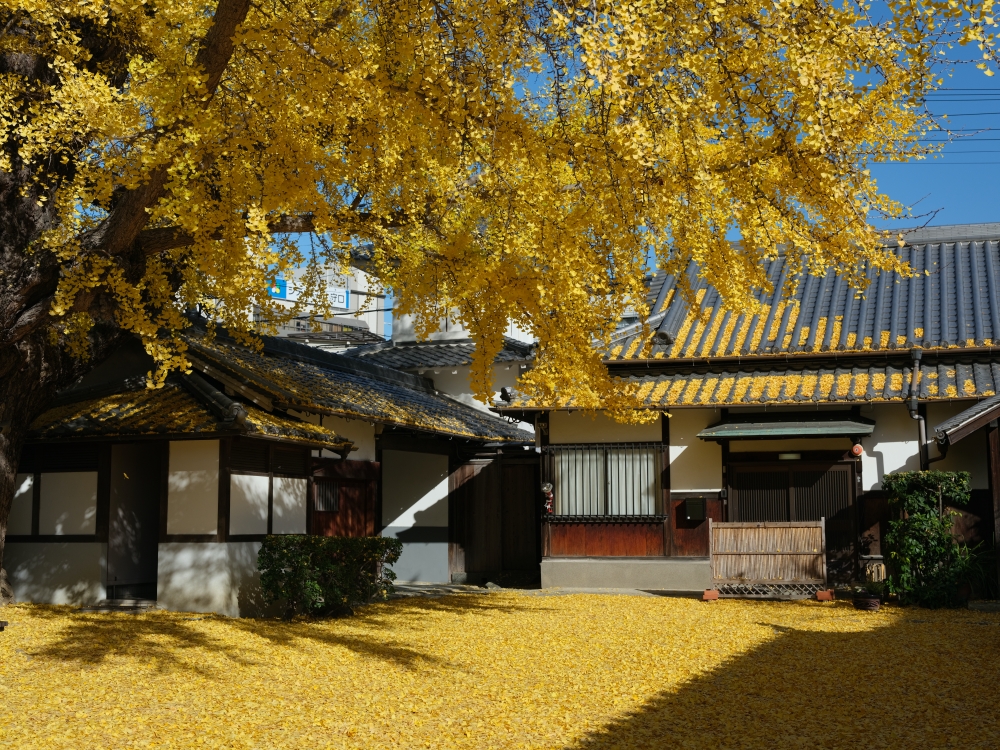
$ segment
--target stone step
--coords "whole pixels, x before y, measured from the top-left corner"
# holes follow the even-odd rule
[[[107,613],[111,612],[140,613],[155,609],[157,604],[156,600],[132,599],[105,599],[97,602],[96,604],[83,607],[78,611],[89,613]]]

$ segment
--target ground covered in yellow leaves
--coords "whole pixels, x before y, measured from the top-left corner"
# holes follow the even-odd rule
[[[892,608],[874,614],[855,611],[849,603],[720,601],[593,595],[545,596],[505,592],[395,601],[368,607],[351,619],[305,622],[260,621],[162,612],[139,615],[78,613],[68,608],[15,605],[0,610],[11,627],[0,635],[0,746],[22,748],[384,748],[715,748],[1000,747],[1000,614]]]

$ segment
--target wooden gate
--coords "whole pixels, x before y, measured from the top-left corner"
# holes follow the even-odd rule
[[[308,511],[308,526],[310,534],[322,536],[342,536],[353,537],[376,535],[375,513],[379,464],[372,462],[313,458],[312,463],[312,496]]]
[[[827,547],[827,565],[830,579],[839,582],[848,582],[854,578],[856,567],[857,526],[855,518],[855,489],[854,464],[850,462],[777,461],[773,462],[733,463],[728,467],[729,493],[729,511],[727,520],[731,522],[815,522],[824,518]]]
[[[531,585],[540,579],[540,526],[541,504],[538,459],[512,458],[494,453],[491,457],[470,459],[451,470],[449,489],[449,565],[452,581],[472,583],[490,581],[516,585]]]
[[[827,586],[825,527],[824,519],[817,521],[793,522],[746,522],[714,523],[709,519],[710,552],[713,586],[724,596],[760,598],[783,597],[808,597]]]

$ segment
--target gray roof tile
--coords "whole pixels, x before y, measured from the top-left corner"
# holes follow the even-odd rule
[[[650,278],[647,299],[651,307],[647,330],[640,325],[627,326],[617,333],[608,357],[613,360],[647,357],[655,359],[832,351],[884,351],[917,346],[930,349],[1000,345],[1000,224],[918,229],[906,235],[910,245],[889,248],[919,273],[911,279],[869,271],[864,293],[848,287],[832,270],[822,277],[800,276],[795,294],[787,301],[780,296],[788,268],[784,254],[764,264],[775,291],[769,295],[759,292],[758,299],[766,307],[762,315],[749,316],[723,308],[716,290],[697,278],[693,262],[685,273],[701,298],[699,309],[692,312],[676,292],[676,278],[662,273]]]

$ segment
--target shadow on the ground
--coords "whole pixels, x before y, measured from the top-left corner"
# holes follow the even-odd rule
[[[399,643],[407,633],[426,627],[426,616],[434,612],[459,615],[505,613],[511,614],[524,610],[523,606],[488,595],[458,594],[438,597],[417,597],[394,600],[383,605],[362,607],[351,617],[328,620],[319,619],[294,621],[241,619],[232,621],[233,626],[278,644],[291,645],[298,640],[306,639],[326,645],[343,647],[360,654],[385,660],[405,668],[413,668],[420,664],[448,665],[447,661]],[[359,635],[355,630],[359,627],[368,627],[367,635]],[[338,628],[335,623],[343,623],[346,628]]]
[[[446,661],[400,643],[405,642],[407,633],[426,627],[426,616],[431,613],[473,614],[512,613],[522,609],[519,605],[490,596],[455,595],[436,598],[417,598],[394,601],[384,605],[361,607],[353,617],[330,620],[231,619],[218,616],[160,612],[146,615],[79,613],[60,607],[37,607],[32,616],[47,619],[68,620],[55,639],[26,653],[29,657],[94,665],[116,657],[136,657],[165,669],[183,669],[209,677],[217,676],[193,652],[204,649],[240,665],[253,664],[242,639],[225,638],[206,631],[199,621],[213,620],[245,635],[263,638],[275,645],[294,647],[297,643],[309,641],[330,646],[338,646],[406,668],[413,668],[419,664],[447,665]]]
[[[767,621],[755,624],[774,628],[776,639],[723,663],[719,667],[649,701],[643,708],[569,746],[574,750],[705,748],[931,748],[956,746],[982,748],[1000,748],[1000,617],[913,610],[897,611],[898,619],[884,627],[862,632],[828,632],[791,628]],[[711,642],[691,643],[693,648],[713,649]]]
[[[211,616],[185,615],[169,616],[112,613],[98,614],[67,612],[65,608],[41,608],[32,613],[36,617],[56,619],[69,621],[52,641],[25,652],[27,656],[49,660],[78,662],[82,665],[96,665],[117,657],[137,657],[162,669],[180,668],[208,677],[213,677],[213,670],[200,662],[192,652],[203,650],[218,653],[237,664],[250,664],[237,646],[194,627],[192,620],[204,620]]]

